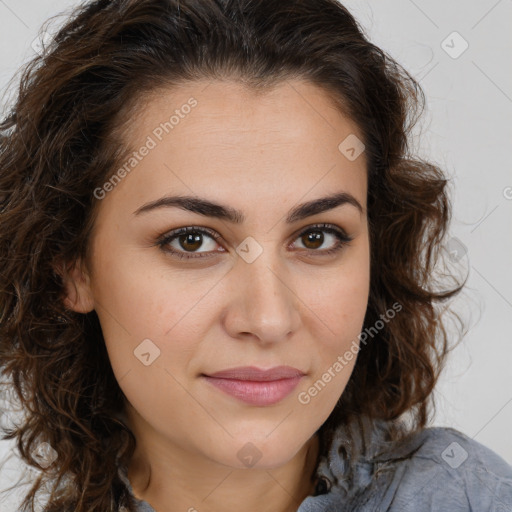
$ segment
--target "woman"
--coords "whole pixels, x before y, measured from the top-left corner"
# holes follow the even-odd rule
[[[81,6],[44,53],[26,69],[12,113],[3,121],[0,155],[2,202],[0,235],[2,260],[0,364],[27,415],[24,423],[8,430],[5,439],[17,439],[21,457],[42,472],[22,505],[33,511],[32,498],[47,484],[46,511],[207,511],[448,510],[509,510],[512,502],[512,468],[490,450],[453,429],[428,428],[430,396],[450,345],[439,306],[461,291],[460,282],[440,290],[435,269],[451,212],[443,171],[410,155],[406,139],[423,101],[421,88],[397,63],[365,38],[352,16],[335,0],[113,0],[98,0]]]

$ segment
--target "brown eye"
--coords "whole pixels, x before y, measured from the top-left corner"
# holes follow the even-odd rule
[[[160,239],[157,244],[163,251],[179,258],[200,258],[209,256],[218,252],[226,252],[224,251],[214,251],[218,244],[214,241],[220,237],[219,234],[209,229],[190,226],[185,228],[180,228],[167,234]],[[207,249],[201,251],[198,249]]]
[[[180,235],[178,238],[179,244],[184,250],[189,251],[195,251],[200,248],[203,242],[203,234],[196,234],[188,233],[190,234]]]
[[[326,224],[313,226],[302,232],[299,236],[304,249],[313,253],[318,253],[319,256],[332,254],[340,250],[354,238],[348,236],[344,231],[334,225]],[[320,249],[324,244],[328,244],[326,248]]]
[[[319,248],[323,244],[324,238],[324,234],[320,231],[311,231],[301,237],[306,248],[315,250]]]

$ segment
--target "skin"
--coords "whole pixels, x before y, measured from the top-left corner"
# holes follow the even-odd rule
[[[153,94],[129,125],[124,142],[135,151],[156,128],[193,96],[199,104],[100,202],[88,261],[79,262],[66,274],[66,306],[83,313],[95,309],[99,317],[113,371],[127,399],[124,415],[138,442],[128,473],[136,498],[147,500],[158,512],[193,511],[293,511],[313,489],[310,481],[318,452],[317,430],[325,422],[344,390],[355,363],[355,357],[306,405],[297,400],[300,392],[307,391],[353,343],[362,328],[369,292],[369,242],[366,209],[367,180],[365,154],[350,162],[337,147],[351,133],[363,139],[357,126],[337,110],[327,93],[311,83],[297,80],[284,82],[260,95],[233,81],[196,82]],[[200,375],[238,366],[270,367],[287,364],[306,373],[295,390],[278,404],[254,407],[226,394],[204,381]],[[135,210],[170,193],[199,196],[242,211],[246,218],[240,225],[170,206],[135,215]],[[206,257],[187,260],[168,255],[155,243],[161,235],[185,226],[207,227],[221,235],[217,241],[204,234],[202,244],[182,246],[178,238],[169,244],[178,252],[210,254]],[[284,220],[290,209],[298,204],[343,191],[352,195],[362,206],[362,212],[348,203],[290,224]],[[323,242],[308,242],[306,227],[325,222],[343,229],[353,239],[335,254],[321,255],[338,244],[334,235],[321,230]],[[264,251],[250,264],[237,254],[236,248],[250,235]],[[150,339],[161,352],[147,367],[133,353],[144,339]],[[250,441],[261,457],[250,468],[236,453]]]

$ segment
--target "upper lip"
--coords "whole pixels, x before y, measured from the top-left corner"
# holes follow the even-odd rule
[[[278,366],[268,369],[262,369],[252,366],[247,366],[245,367],[240,367],[232,368],[209,374],[205,374],[210,377],[238,380],[263,381],[271,381],[290,378],[299,377],[304,375],[304,373],[296,368],[289,366]]]

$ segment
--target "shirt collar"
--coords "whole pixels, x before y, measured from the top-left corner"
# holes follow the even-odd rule
[[[361,416],[346,424],[338,426],[332,435],[327,454],[320,457],[316,472],[316,481],[315,496],[332,492],[349,496],[359,492],[370,485],[374,479],[375,470],[377,466],[410,457],[423,443],[427,434],[425,430],[407,432],[403,424],[379,420],[371,421],[367,417]]]

